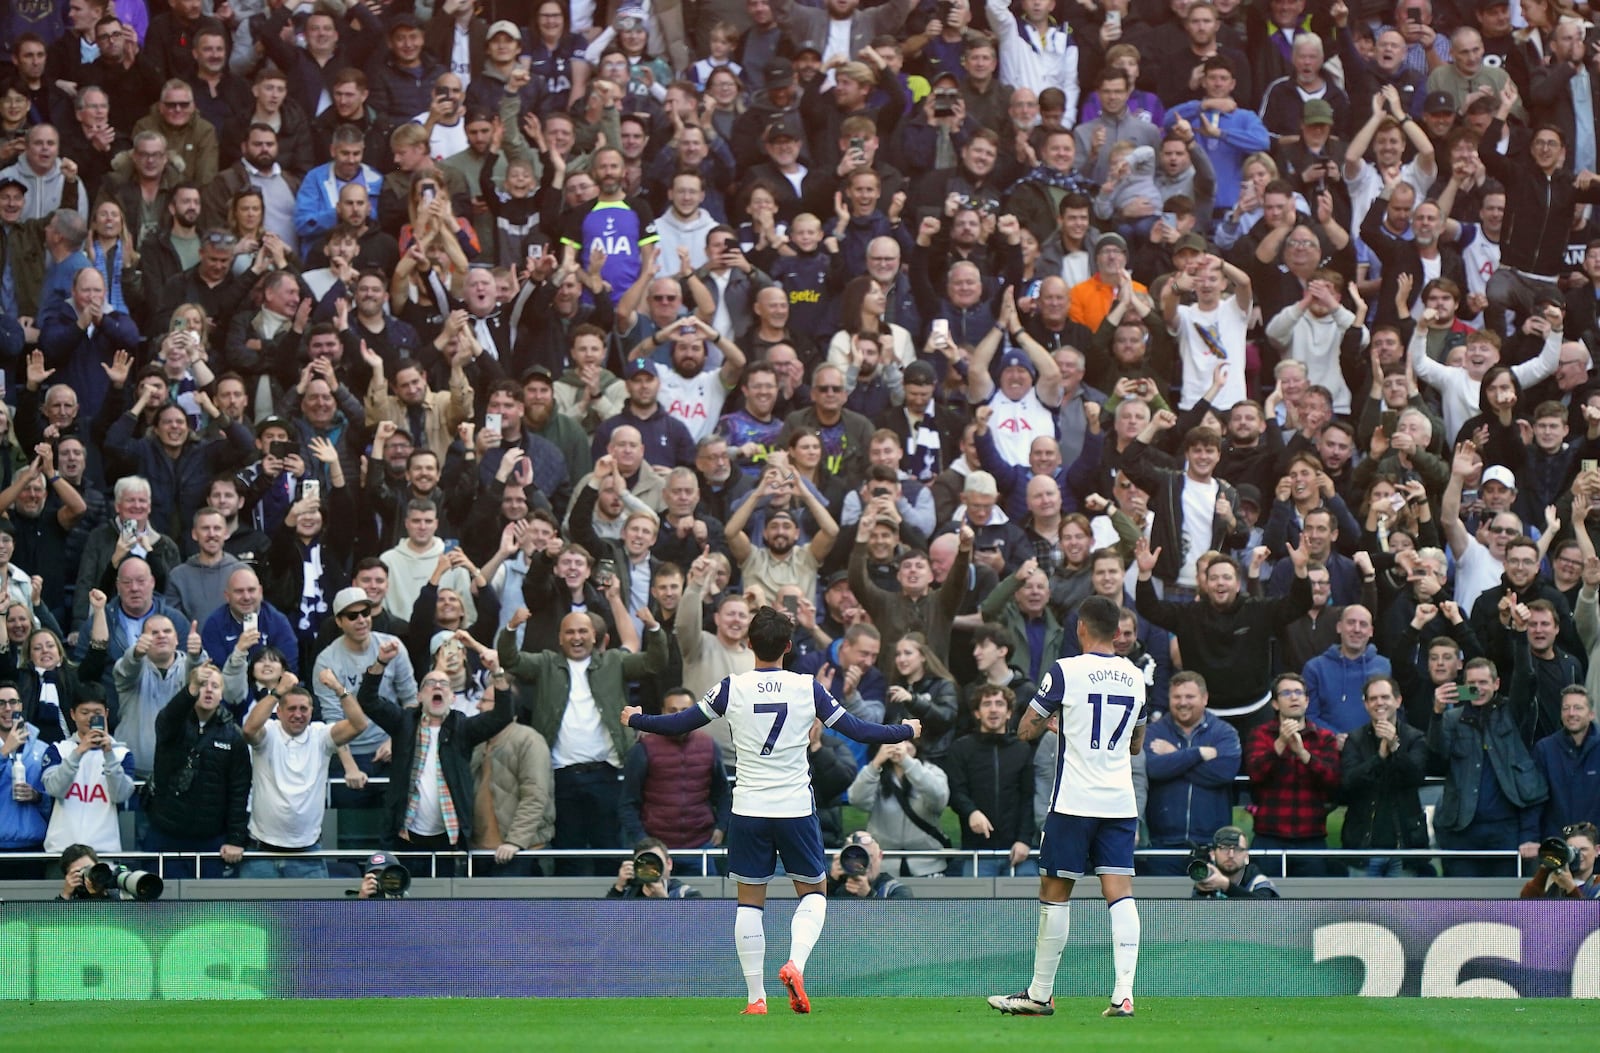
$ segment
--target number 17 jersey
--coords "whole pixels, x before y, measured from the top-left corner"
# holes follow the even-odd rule
[[[1146,724],[1146,693],[1143,673],[1123,657],[1087,653],[1059,660],[1045,673],[1031,707],[1044,718],[1059,712],[1058,757],[1050,810],[1063,814],[1100,818],[1137,817],[1129,744],[1135,729]]]

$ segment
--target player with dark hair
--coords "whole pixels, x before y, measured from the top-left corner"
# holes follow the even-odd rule
[[[1137,812],[1130,758],[1142,750],[1146,719],[1145,681],[1142,672],[1112,649],[1122,608],[1106,597],[1090,596],[1079,605],[1077,632],[1082,654],[1058,660],[1046,673],[1017,730],[1023,740],[1037,739],[1054,713],[1060,712],[1056,784],[1044,828],[1040,854],[1040,916],[1032,984],[1015,995],[989,997],[989,1005],[1007,1015],[1045,1016],[1054,1013],[1052,993],[1057,969],[1068,938],[1071,894],[1075,882],[1094,868],[1110,911],[1114,949],[1115,985],[1105,1016],[1130,1017],[1134,1014],[1132,992],[1140,939],[1140,921],[1132,895]]]
[[[728,834],[728,873],[739,885],[734,937],[748,992],[746,1015],[765,1015],[763,906],[779,855],[800,899],[791,923],[791,958],[778,973],[796,1013],[811,1011],[803,980],[804,967],[825,923],[827,863],[811,785],[808,752],[812,718],[863,744],[907,741],[921,734],[920,722],[911,718],[891,727],[862,721],[849,714],[813,677],[783,670],[782,663],[796,631],[792,618],[769,606],[761,607],[750,622],[748,640],[756,659],[753,671],[723,678],[693,708],[667,716],[645,716],[639,707],[625,707],[620,716],[625,726],[656,734],[681,735],[726,716],[739,760]]]

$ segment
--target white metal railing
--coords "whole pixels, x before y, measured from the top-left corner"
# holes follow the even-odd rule
[[[1251,850],[1252,860],[1277,859],[1282,866],[1295,859],[1483,859],[1515,861],[1521,858],[1517,848],[1494,850],[1406,849],[1273,849]],[[475,864],[494,858],[494,851],[442,852],[409,849],[404,846],[384,849],[390,854],[412,860],[427,857],[430,872],[414,876],[436,878],[441,859],[467,863],[466,877],[474,877]],[[975,869],[981,860],[1009,860],[1008,850],[884,850],[884,860],[929,859],[969,861]],[[214,852],[147,852],[134,849],[102,855],[115,860],[155,860],[157,875],[165,879],[168,862],[188,861],[198,874],[202,864],[214,864],[218,857]],[[516,858],[536,859],[629,860],[635,855],[628,849],[543,849],[518,851]],[[278,860],[321,859],[360,863],[364,854],[358,850],[325,849],[298,853],[244,852],[243,860]],[[723,847],[671,850],[674,859],[699,859],[702,875],[713,876],[711,862],[725,858],[728,852]],[[1135,851],[1135,858],[1188,857],[1190,848],[1148,848]],[[0,861],[59,861],[59,853],[7,853],[0,854]],[[1015,868],[1008,865],[1000,876],[1015,876]]]

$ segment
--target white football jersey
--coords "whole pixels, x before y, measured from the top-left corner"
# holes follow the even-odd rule
[[[1009,464],[1025,467],[1029,465],[1030,449],[1034,440],[1040,437],[1056,438],[1056,411],[1045,406],[1031,386],[1021,399],[1013,400],[997,387],[988,404],[992,411],[989,428],[1002,459]]]
[[[693,377],[685,378],[675,368],[657,363],[655,368],[661,383],[658,400],[668,413],[685,424],[694,440],[698,442],[713,431],[720,417],[727,393],[722,384],[720,372],[709,368]]]
[[[744,817],[791,818],[810,816],[815,810],[808,760],[809,738],[814,716],[830,727],[846,712],[813,677],[779,669],[755,670],[726,677],[708,691],[698,705],[711,720],[720,716],[728,719],[738,764],[731,811]]]
[[[1056,783],[1051,800],[1051,811],[1063,814],[1100,818],[1137,817],[1129,744],[1135,728],[1145,725],[1147,717],[1145,679],[1141,671],[1124,657],[1088,653],[1059,660],[1045,672],[1031,707],[1044,718],[1060,711]]]

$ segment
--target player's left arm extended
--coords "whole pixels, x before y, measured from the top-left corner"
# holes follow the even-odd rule
[[[848,738],[861,743],[880,744],[908,741],[913,737],[913,729],[907,724],[884,725],[859,719],[840,706],[834,709],[833,714],[825,716],[819,705],[817,716],[823,719],[824,724]]]

